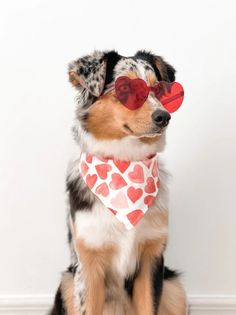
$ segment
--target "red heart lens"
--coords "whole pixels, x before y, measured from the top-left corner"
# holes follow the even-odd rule
[[[141,79],[131,79],[125,76],[120,76],[115,82],[115,89],[116,95],[119,101],[130,110],[135,110],[139,108],[143,105],[147,98],[150,91],[152,91],[168,112],[172,113],[176,111],[181,105],[183,101],[184,96],[184,92],[183,88],[181,84],[177,82],[170,83],[163,81],[152,87],[148,87],[145,81]]]
[[[131,79],[127,77],[123,76],[120,76],[115,82],[115,89],[116,95],[120,102],[129,109],[131,110],[135,110],[139,108],[143,105],[147,98],[149,93],[149,89],[147,86],[145,81],[141,79]]]
[[[176,111],[181,105],[183,101],[184,97],[184,90],[181,84],[177,82],[170,83],[162,81],[159,84],[161,87],[158,95],[155,94],[156,96],[162,104],[165,109],[170,113],[172,113]]]

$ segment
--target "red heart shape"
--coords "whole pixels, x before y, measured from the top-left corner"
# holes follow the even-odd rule
[[[128,220],[134,225],[140,221],[140,220],[143,216],[144,214],[141,210],[137,209],[138,210],[135,210],[131,212],[128,214],[127,215]]]
[[[150,159],[145,159],[147,160],[143,160],[142,163],[146,166],[148,167],[146,168],[149,168],[152,162],[152,160]]]
[[[100,178],[102,179],[106,179],[107,177],[107,173],[112,170],[112,167],[108,164],[98,164],[100,165],[96,165],[95,167]]]
[[[129,187],[127,191],[127,194],[130,200],[134,203],[139,199],[140,199],[143,193],[142,189],[140,188],[135,189],[134,187]]]
[[[156,190],[156,188],[154,180],[152,177],[148,177],[147,179],[147,183],[146,181],[147,185],[145,187],[145,192],[150,193],[154,193]]]
[[[97,194],[101,194],[103,197],[107,197],[109,194],[109,189],[106,183],[105,182],[103,183],[98,186],[97,185],[96,192]]]
[[[83,161],[82,160],[81,164],[80,168],[81,166],[81,172],[82,176],[85,176],[89,168],[87,164]]]
[[[131,181],[135,183],[143,183],[144,181],[144,177],[143,168],[139,165],[135,165],[133,171],[128,173],[128,176]]]
[[[109,184],[110,188],[114,189],[115,190],[119,189],[127,185],[126,181],[125,181],[121,175],[117,173],[113,173],[111,177],[112,177],[112,181]]]
[[[86,177],[86,182],[89,188],[92,189],[95,184],[97,180],[97,176],[96,174],[92,175],[88,174]]]
[[[118,169],[119,169],[121,173],[124,173],[128,167],[129,167],[130,163],[131,162],[127,161],[114,160],[114,163]]]
[[[166,110],[171,113],[175,112],[181,105],[183,101],[184,97],[184,90],[181,84],[177,82],[175,82],[169,83],[161,81],[160,83],[162,87],[162,91],[160,96],[158,98],[161,103]]]
[[[154,162],[152,170],[152,176],[155,177],[156,177],[158,172],[157,169],[158,169],[157,164],[157,160],[154,160]]]
[[[108,163],[108,158],[100,157],[98,157],[99,160],[106,163],[107,161]]]
[[[130,79],[129,77],[121,76],[115,81],[115,89],[116,95],[119,101],[130,110],[134,110],[142,106],[145,101],[147,98],[149,93],[149,89],[145,81],[141,79]]]
[[[154,197],[154,196],[149,195],[144,198],[144,203],[149,206],[151,206],[153,203],[155,198]]]
[[[92,163],[93,156],[90,154],[86,154],[86,160],[88,163]]]

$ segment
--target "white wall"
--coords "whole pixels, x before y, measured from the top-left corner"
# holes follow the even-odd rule
[[[0,9],[0,200],[0,303],[15,296],[47,296],[53,294],[59,281],[60,273],[68,264],[68,256],[66,236],[64,182],[67,162],[74,147],[70,131],[74,110],[74,93],[67,81],[67,63],[72,59],[96,49],[117,49],[121,54],[131,55],[139,48],[150,49],[163,56],[178,69],[177,79],[184,84],[186,94],[184,105],[173,117],[168,134],[168,146],[166,152],[167,165],[174,177],[171,182],[170,239],[167,256],[168,264],[185,272],[183,278],[188,294],[194,297],[235,295],[236,236],[235,188],[236,134],[236,97],[235,92],[236,74],[235,19],[236,1],[199,0],[159,1],[155,0],[137,1],[120,0],[119,2],[101,1],[14,0],[1,2]]]

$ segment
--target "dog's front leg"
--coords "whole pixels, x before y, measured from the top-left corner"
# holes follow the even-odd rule
[[[134,282],[132,303],[135,311],[135,315],[156,315],[157,313],[158,307],[160,300],[162,290],[163,278],[163,261],[162,256],[158,257],[154,254],[155,250],[151,249],[151,251],[149,245],[143,252],[141,256],[140,262],[140,266],[138,274]]]
[[[88,315],[102,315],[103,313],[104,304],[105,298],[105,291],[104,278],[99,266],[94,262],[95,263],[91,263],[90,267],[84,269],[87,269],[85,273],[85,304],[84,306],[86,311],[85,314]]]
[[[105,299],[105,277],[106,269],[110,262],[110,259],[113,253],[113,249],[111,248],[93,249],[86,247],[82,241],[77,241],[77,247],[79,254],[80,260],[82,264],[85,288],[84,289],[84,310],[86,315],[102,315],[104,307]]]

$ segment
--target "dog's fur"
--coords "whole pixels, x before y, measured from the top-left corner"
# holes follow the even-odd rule
[[[63,273],[61,283],[57,292],[53,309],[51,315],[98,315],[113,314],[120,315],[124,314],[133,315],[183,315],[187,314],[187,305],[184,291],[178,279],[178,275],[164,266],[163,252],[167,243],[168,207],[168,197],[166,185],[167,175],[159,159],[160,185],[158,196],[143,218],[132,230],[128,231],[111,212],[104,208],[103,204],[96,198],[80,177],[78,166],[81,151],[100,156],[107,156],[122,160],[141,160],[164,149],[165,141],[165,128],[157,129],[152,120],[152,113],[158,109],[165,110],[151,92],[144,105],[137,110],[131,111],[124,107],[109,88],[119,76],[123,75],[133,78],[142,78],[150,87],[161,80],[172,82],[175,80],[175,70],[160,57],[145,51],[139,51],[132,57],[123,57],[114,51],[104,52],[97,51],[92,54],[76,60],[69,65],[69,77],[71,82],[76,88],[78,92],[75,124],[73,130],[75,140],[79,146],[78,154],[69,166],[67,181],[69,242],[71,250],[71,266]]]

